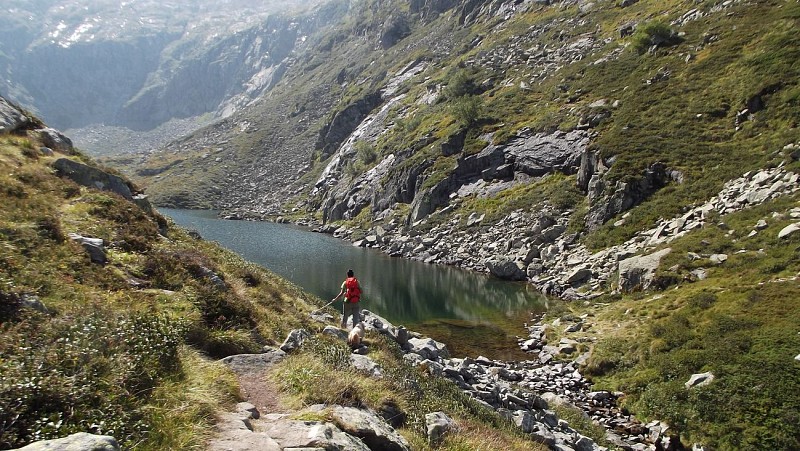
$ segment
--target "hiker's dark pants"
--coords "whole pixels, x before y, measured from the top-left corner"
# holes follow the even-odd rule
[[[361,322],[360,311],[360,303],[351,303],[345,302],[343,305],[343,314],[341,326],[342,329],[346,328],[348,321],[348,317],[352,316],[353,320],[352,322],[353,326]]]

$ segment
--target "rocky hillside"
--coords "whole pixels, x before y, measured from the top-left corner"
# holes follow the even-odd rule
[[[335,28],[316,35],[270,94],[230,117],[143,159],[123,162],[160,205],[224,209],[229,217],[296,221],[393,255],[488,272],[498,277],[529,282],[542,291],[576,302],[557,321],[575,323],[556,333],[595,345],[587,367],[597,382],[626,393],[626,405],[647,418],[665,419],[686,438],[730,450],[743,447],[791,449],[799,445],[797,434],[779,426],[798,414],[800,403],[786,380],[798,380],[798,260],[797,230],[800,118],[800,43],[796,35],[800,11],[796,1],[695,1],[562,1],[469,1],[358,1]],[[725,374],[707,387],[691,389],[692,374]],[[740,401],[730,398],[756,387],[759,393]]]

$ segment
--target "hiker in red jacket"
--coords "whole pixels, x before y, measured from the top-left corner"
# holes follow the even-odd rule
[[[361,322],[359,303],[361,295],[361,290],[359,282],[355,277],[352,269],[347,270],[347,277],[341,286],[341,291],[331,302],[335,301],[344,295],[343,314],[341,325],[342,329],[346,328],[349,315],[353,317],[353,326]]]

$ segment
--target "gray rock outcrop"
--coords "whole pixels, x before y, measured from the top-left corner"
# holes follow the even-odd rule
[[[319,138],[315,147],[321,151],[323,158],[329,157],[355,130],[364,119],[376,108],[381,105],[383,98],[381,92],[374,92],[364,96],[336,113],[329,123],[322,128],[319,133]]]
[[[229,356],[221,359],[221,362],[228,366],[236,373],[241,375],[250,372],[262,372],[281,361],[286,357],[286,353],[280,349],[272,348],[265,348],[264,352],[257,354],[242,354]]]
[[[29,134],[38,137],[46,147],[63,154],[70,155],[74,153],[73,143],[72,143],[71,139],[56,129],[50,128],[43,128],[30,131]]]
[[[18,449],[18,451],[53,451],[57,450],[62,451],[119,451],[120,448],[115,438],[110,436],[89,434],[90,433],[79,432],[64,438],[36,442]]]
[[[410,446],[407,441],[381,418],[374,413],[366,410],[349,407],[334,406],[331,412],[331,419],[341,430],[350,435],[359,438],[372,450],[403,451],[409,450]]]
[[[53,167],[57,170],[60,175],[69,179],[80,185],[96,189],[113,192],[132,202],[145,212],[149,214],[153,214],[153,209],[147,197],[143,194],[134,193],[129,183],[122,178],[104,171],[98,168],[81,163],[68,158],[60,158],[53,163]]]
[[[206,448],[210,451],[250,451],[254,450],[273,451],[281,451],[283,448],[267,434],[254,431],[253,421],[260,417],[260,413],[251,403],[239,403],[235,412],[221,414],[216,426],[217,433],[209,442]]]
[[[18,108],[0,95],[0,135],[11,133],[31,123],[30,118]]]
[[[367,374],[371,377],[378,379],[383,378],[383,369],[373,360],[365,355],[355,354],[350,354],[350,362],[355,369]]]
[[[280,348],[283,352],[290,353],[300,348],[305,340],[310,337],[310,333],[304,329],[295,329],[290,332]]]
[[[364,451],[370,451],[369,447],[360,439],[344,432],[332,423],[316,421],[289,420],[288,415],[278,414],[269,414],[264,416],[265,420],[259,424],[261,431],[279,444],[280,449],[326,449]]]
[[[501,279],[507,280],[518,281],[526,280],[527,276],[524,265],[520,264],[516,261],[508,259],[490,259],[486,261],[486,265],[492,275]]]
[[[426,433],[429,443],[434,446],[438,444],[444,439],[445,435],[457,427],[456,423],[445,412],[433,412],[425,415]]]
[[[85,237],[75,233],[70,233],[68,238],[82,245],[93,263],[104,265],[109,261],[105,249],[103,240],[99,238],[93,238]]]
[[[667,184],[670,180],[679,179],[679,175],[667,169],[663,163],[655,163],[646,169],[640,178],[634,181],[617,181],[612,188],[601,173],[594,174],[588,183],[589,197],[591,205],[586,217],[586,227],[590,230],[595,230],[610,219],[626,211],[639,204]]]
[[[571,299],[589,299],[599,294],[608,280],[619,274],[620,262],[638,256],[646,256],[674,240],[708,224],[709,220],[800,191],[800,175],[781,168],[750,172],[728,182],[716,196],[676,217],[661,220],[651,228],[640,232],[624,243],[593,252],[577,241],[578,235],[568,232],[568,212],[562,213],[547,207],[535,212],[521,210],[515,211],[491,224],[487,224],[485,219],[477,223],[478,215],[471,215],[474,225],[479,224],[480,228],[463,229],[463,223],[470,218],[453,217],[421,234],[406,230],[397,221],[387,224],[379,242],[368,245],[394,256],[434,263],[454,265],[465,269],[490,273],[490,267],[486,265],[487,255],[492,255],[492,262],[504,261],[519,267],[525,267],[526,280],[544,293]],[[648,285],[648,277],[638,282],[626,275],[621,282],[626,290]],[[704,277],[703,270],[693,269],[697,274],[686,274],[687,279],[694,280]],[[796,208],[785,213],[789,218],[800,219],[800,209]],[[334,235],[345,239],[349,232],[346,228],[336,228]],[[495,273],[500,277],[507,277],[505,270]],[[782,236],[795,228],[791,223]],[[622,270],[637,259],[623,264]],[[458,198],[451,199],[447,201],[458,203]],[[721,253],[714,260],[722,260]],[[617,222],[624,223],[624,216]]]
[[[709,385],[716,377],[710,372],[703,373],[693,374],[688,381],[684,384],[687,389],[694,387]]]
[[[781,239],[787,238],[796,232],[800,230],[800,223],[793,223],[783,228],[778,234],[778,238]]]
[[[661,259],[672,251],[669,247],[657,252],[647,255],[632,257],[619,262],[619,286],[622,291],[627,292],[637,290],[645,290],[650,287]]]
[[[80,185],[97,189],[113,192],[129,200],[133,200],[133,194],[130,186],[125,180],[118,176],[110,174],[95,167],[78,162],[68,158],[60,158],[53,163],[53,167],[58,171],[60,175],[68,178]]]

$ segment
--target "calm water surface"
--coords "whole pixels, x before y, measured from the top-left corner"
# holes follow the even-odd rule
[[[492,358],[527,358],[517,348],[515,336],[525,334],[524,323],[530,319],[531,313],[545,310],[546,301],[539,292],[525,284],[502,281],[456,268],[389,257],[377,251],[354,247],[348,242],[295,226],[265,222],[219,220],[213,211],[158,209],[179,225],[198,231],[204,239],[216,241],[250,261],[257,263],[284,277],[327,302],[337,294],[349,268],[353,269],[363,288],[362,306],[384,317],[395,325],[402,325],[446,343],[453,355],[475,357],[482,355]]]

